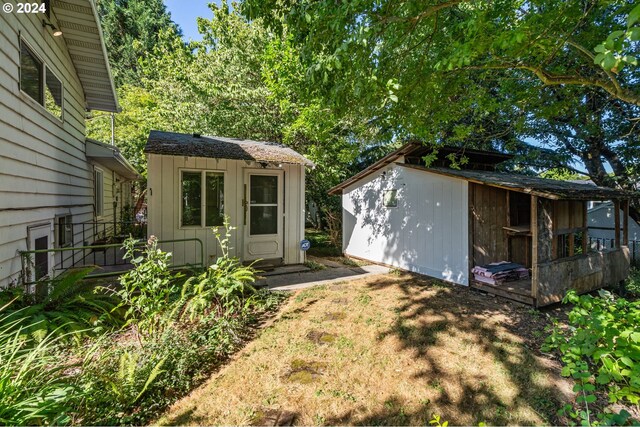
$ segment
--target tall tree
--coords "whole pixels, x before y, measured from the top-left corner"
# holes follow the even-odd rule
[[[138,84],[140,73],[139,60],[154,49],[158,41],[158,36],[161,31],[170,28],[179,34],[181,29],[172,21],[162,0],[97,0],[98,11],[101,21],[109,59],[117,86],[125,84]]]
[[[245,15],[264,19],[274,30],[288,33],[300,54],[308,84],[302,87],[302,96],[316,97],[339,112],[351,111],[389,125],[397,136],[414,135],[432,143],[456,143],[498,147],[523,155],[520,159],[538,167],[566,167],[583,170],[598,184],[633,188],[638,181],[638,118],[640,114],[640,80],[635,66],[639,52],[638,6],[631,0],[426,0],[355,0],[347,2],[312,1],[244,0],[242,4]],[[633,214],[640,219],[640,205]]]

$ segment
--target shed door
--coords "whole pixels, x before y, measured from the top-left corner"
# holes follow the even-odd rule
[[[283,258],[283,180],[284,176],[282,171],[247,171],[245,174],[244,199],[245,219],[244,223],[245,233],[244,260]]]

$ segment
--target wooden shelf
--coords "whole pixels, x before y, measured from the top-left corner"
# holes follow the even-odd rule
[[[531,230],[530,225],[520,225],[516,226],[506,226],[502,228],[510,233],[510,234],[515,235],[531,235]]]

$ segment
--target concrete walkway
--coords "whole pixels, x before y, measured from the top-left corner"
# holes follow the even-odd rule
[[[345,279],[354,278],[361,278],[374,275],[385,274],[389,271],[388,267],[376,265],[370,265],[358,267],[350,267],[342,265],[328,268],[315,271],[301,271],[278,274],[278,269],[274,270],[269,276],[263,277],[256,282],[256,286],[261,287],[266,287],[271,290],[292,291],[322,285],[326,285],[344,281]]]

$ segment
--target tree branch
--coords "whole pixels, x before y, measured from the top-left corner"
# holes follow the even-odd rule
[[[420,13],[415,16],[408,17],[394,16],[382,16],[378,15],[380,23],[384,24],[388,23],[407,22],[411,22],[414,26],[420,21],[425,18],[429,17],[441,10],[448,8],[453,7],[461,3],[471,2],[476,0],[453,0],[435,5],[432,6]]]
[[[534,66],[528,65],[517,65],[513,68],[525,69],[533,73],[546,85],[552,86],[555,85],[579,85],[600,87],[613,96],[621,100],[640,107],[640,95],[601,80],[569,75],[556,75]]]
[[[575,48],[582,53],[593,63],[595,56],[588,50],[582,46],[568,39],[566,43]],[[615,76],[612,72],[607,70],[603,68],[603,70],[613,84],[617,91],[622,92],[623,90]]]

